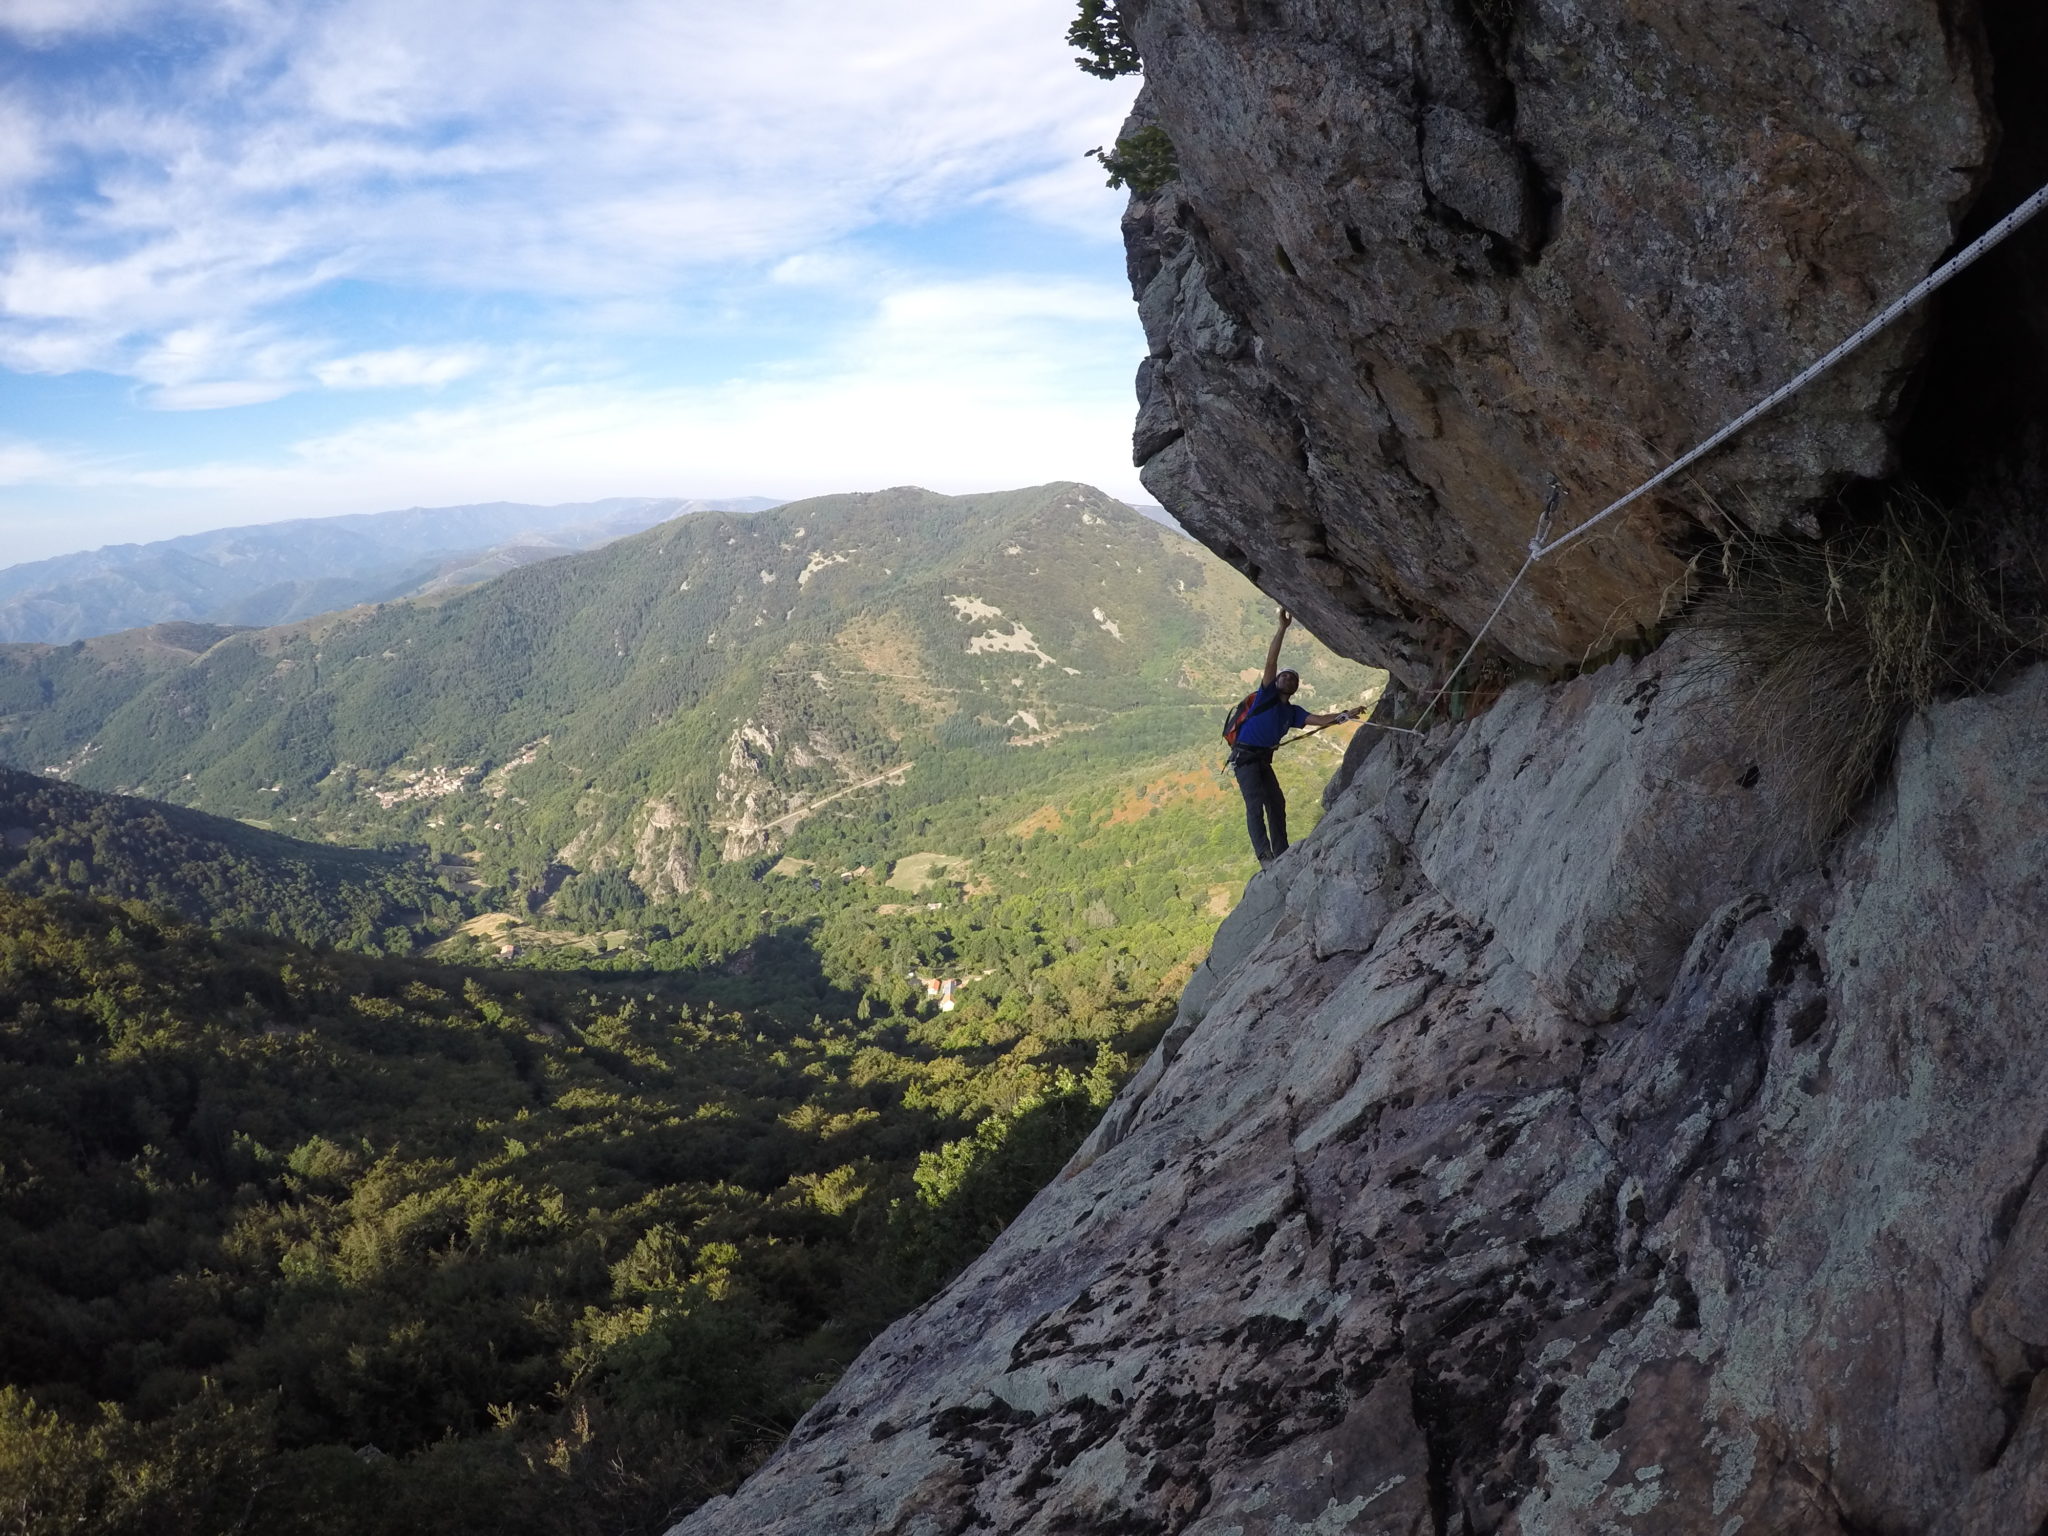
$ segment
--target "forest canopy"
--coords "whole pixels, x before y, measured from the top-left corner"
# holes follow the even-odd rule
[[[752,1466],[871,1336],[975,1254],[1067,1157],[1171,1007],[1156,995],[996,1045],[912,1006],[802,1023],[677,1001],[693,979],[492,972],[310,950],[281,941],[207,934],[140,907],[0,895],[0,1277],[11,1303],[0,1317],[0,1529],[16,1531],[650,1532]]]

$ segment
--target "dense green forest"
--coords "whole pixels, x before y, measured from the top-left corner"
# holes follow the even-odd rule
[[[97,793],[0,767],[0,887],[26,894],[77,894],[153,903],[214,927],[255,929],[310,943],[340,945],[370,953],[406,953],[452,926],[467,910],[417,856],[340,847],[287,838],[232,821],[153,801]]]
[[[615,946],[536,945],[518,969],[369,957],[190,927],[142,905],[0,895],[0,1279],[12,1299],[0,1340],[0,1531],[658,1532],[678,1512],[743,1476],[869,1338],[976,1254],[1060,1165],[1154,1038],[1250,863],[1214,771],[1191,767],[1080,794],[970,862],[901,859],[887,881],[735,866],[721,876],[769,907],[714,900],[693,929],[635,928]],[[966,981],[954,1011],[933,1008],[921,978],[940,972]],[[1323,761],[1282,759],[1307,816]]]
[[[897,884],[737,866],[721,877],[782,908],[715,901],[695,929],[638,928],[614,947],[536,946],[520,970],[368,957],[192,928],[144,906],[0,896],[0,1279],[13,1300],[0,1334],[1,1531],[649,1532],[749,1470],[870,1337],[976,1254],[1060,1165],[1155,1036],[1250,863],[1213,773],[1190,768],[1077,796],[971,864],[898,861]],[[936,1011],[920,978],[940,971],[967,980],[955,1011]],[[1307,813],[1321,762],[1283,761]]]
[[[1172,1006],[1164,994],[1125,998],[1021,1032],[861,996],[805,1021],[678,1001],[693,978],[552,976],[442,967],[203,933],[139,907],[0,897],[0,1272],[11,1302],[0,1322],[0,1529],[15,1531],[649,1531],[750,1466],[870,1337],[981,1247],[1063,1161]],[[790,934],[768,961],[800,964],[804,941]]]

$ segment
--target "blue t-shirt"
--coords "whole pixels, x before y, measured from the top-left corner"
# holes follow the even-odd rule
[[[1236,743],[1237,747],[1267,749],[1277,747],[1289,729],[1305,725],[1308,711],[1290,702],[1272,685],[1264,685],[1257,690],[1250,708],[1239,727]]]

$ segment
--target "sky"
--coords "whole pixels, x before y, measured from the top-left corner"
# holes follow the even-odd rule
[[[1144,351],[1117,241],[1122,199],[1084,151],[1112,140],[1136,86],[1083,75],[1064,40],[1069,0],[386,0],[0,0],[0,564],[237,523],[493,500],[560,503],[616,496],[796,496],[912,483],[953,494],[1073,478],[1140,499],[1129,457],[1133,372]]]

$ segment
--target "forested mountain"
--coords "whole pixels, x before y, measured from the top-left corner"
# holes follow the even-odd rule
[[[378,952],[407,953],[424,937],[442,933],[464,914],[462,904],[420,856],[306,842],[161,802],[110,795],[0,767],[0,888],[31,895],[66,893],[164,906],[195,922],[227,929],[253,929],[307,942]]]
[[[64,642],[172,620],[249,625],[275,624],[349,606],[480,581],[523,564],[589,548],[685,513],[708,508],[756,510],[777,504],[769,499],[683,500],[671,498],[614,498],[606,501],[550,506],[497,503],[303,519],[209,531],[140,545],[120,545],[0,568],[0,641]]]
[[[1089,488],[1069,484],[953,499],[914,489],[814,499],[750,517],[701,512],[584,555],[528,568],[439,602],[398,603],[250,633],[169,626],[62,647],[0,647],[0,755],[26,768],[345,842],[414,839],[473,862],[486,895],[509,906],[538,904],[568,878],[607,876],[623,907],[691,898],[721,866],[782,852],[870,870],[916,852],[969,857],[967,847],[925,848],[925,824],[982,840],[1043,804],[1188,753],[1213,766],[1217,716],[1255,675],[1271,612],[1242,578],[1191,542]],[[1374,677],[1303,640],[1293,642],[1311,703],[1353,703]]]

